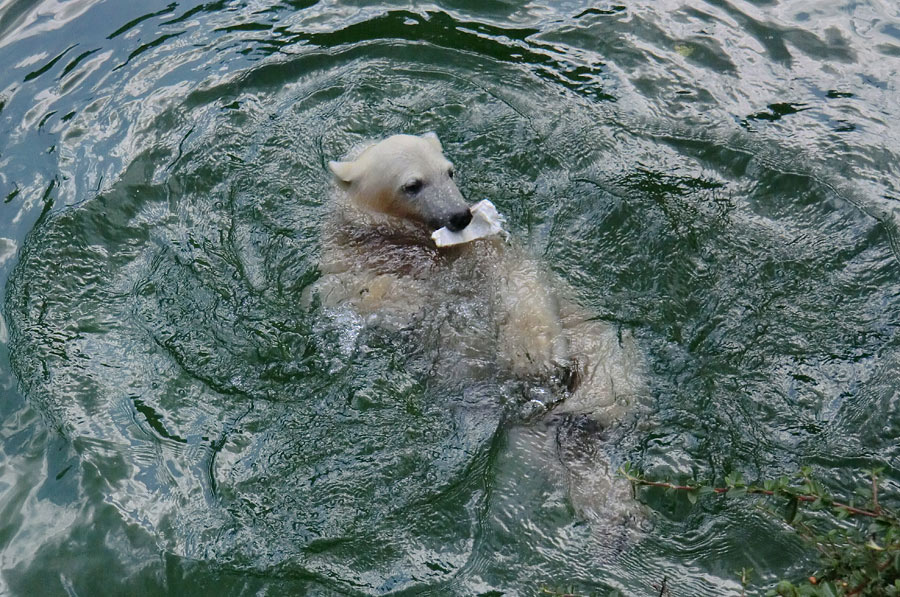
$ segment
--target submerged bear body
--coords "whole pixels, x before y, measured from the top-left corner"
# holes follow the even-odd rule
[[[574,507],[593,520],[636,519],[637,506],[632,502],[628,484],[614,476],[602,452],[607,430],[629,413],[635,398],[645,392],[639,352],[630,334],[596,319],[569,298],[569,290],[515,244],[495,236],[448,248],[437,248],[430,237],[435,228],[463,229],[470,219],[463,215],[468,207],[452,179],[453,170],[433,133],[422,136],[396,135],[369,147],[354,160],[328,164],[341,186],[331,215],[324,227],[319,279],[309,291],[326,309],[351,311],[367,324],[408,331],[434,354],[434,376],[461,384],[489,379],[511,380],[519,395],[507,398],[530,414],[509,429],[511,447],[529,452],[529,458],[544,462],[567,486]]]

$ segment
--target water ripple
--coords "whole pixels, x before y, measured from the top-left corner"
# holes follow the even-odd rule
[[[651,491],[642,495],[656,525],[638,542],[603,524],[601,505],[567,492],[565,475],[527,449],[542,431],[506,423],[503,383],[460,384],[433,376],[437,348],[410,332],[382,334],[349,315],[301,305],[302,290],[317,278],[318,225],[330,201],[326,161],[391,132],[438,131],[468,197],[490,197],[509,218],[513,236],[543,258],[601,318],[634,330],[647,354],[655,403],[597,459],[610,467],[632,459],[658,477],[715,478],[734,470],[765,478],[811,463],[831,475],[838,492],[859,481],[837,471],[886,463],[896,483],[898,414],[896,333],[900,308],[897,182],[896,7],[873,1],[838,7],[800,0],[762,5],[715,0],[696,7],[678,2],[542,6],[490,2],[472,10],[447,3],[363,7],[331,2],[217,2],[129,6],[100,2],[9,2],[0,7],[0,56],[9,66],[0,80],[0,193],[3,275],[15,264],[4,304],[13,362],[28,403],[4,401],[2,484],[5,510],[3,591],[28,595],[59,562],[77,562],[62,574],[61,587],[87,594],[114,569],[123,592],[167,577],[171,593],[224,582],[235,592],[383,593],[406,590],[457,594],[534,592],[543,586],[656,595],[667,577],[673,594],[738,594],[732,571],[749,565],[771,577],[802,572],[805,551],[751,508],[713,500],[695,506]],[[35,410],[59,433],[49,449]],[[89,551],[99,564],[87,563],[75,550]]]

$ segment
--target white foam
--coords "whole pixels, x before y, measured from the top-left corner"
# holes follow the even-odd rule
[[[435,231],[431,237],[438,247],[443,247],[466,243],[497,234],[504,233],[502,226],[506,219],[498,213],[493,203],[487,198],[471,206],[472,220],[462,231],[454,232],[444,227]]]

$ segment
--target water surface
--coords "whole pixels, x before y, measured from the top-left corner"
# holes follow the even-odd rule
[[[495,385],[435,382],[428,353],[411,338],[303,305],[302,291],[317,278],[318,231],[333,192],[325,164],[362,143],[395,132],[437,131],[468,198],[489,197],[508,218],[513,239],[541,258],[598,317],[634,335],[646,357],[649,399],[607,450],[612,463],[630,461],[655,476],[690,480],[740,471],[749,479],[774,477],[810,464],[838,491],[848,491],[864,467],[886,466],[887,492],[897,488],[900,285],[898,217],[900,10],[886,2],[555,2],[552,7],[516,2],[381,3],[283,2],[144,3],[5,1],[0,10],[0,195],[0,280],[5,296],[1,326],[0,592],[16,595],[173,594],[535,594],[545,586],[646,596],[667,577],[673,595],[740,594],[734,570],[753,566],[759,586],[785,575],[802,576],[813,560],[784,527],[741,502],[679,500],[648,492],[654,526],[641,541],[616,551],[570,501],[565,483],[522,454]]]

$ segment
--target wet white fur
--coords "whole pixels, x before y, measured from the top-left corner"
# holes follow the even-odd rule
[[[365,150],[354,160],[329,164],[342,186],[331,217],[324,228],[320,268],[323,274],[312,290],[327,308],[347,308],[372,322],[398,329],[414,326],[430,327],[452,357],[438,374],[475,378],[492,373],[491,368],[502,368],[508,375],[531,379],[553,379],[566,369],[576,370],[580,381],[575,390],[552,412],[586,414],[604,427],[616,424],[631,409],[635,397],[645,393],[640,354],[630,334],[598,320],[570,299],[567,286],[548,276],[541,264],[511,243],[493,237],[439,250],[430,238],[431,231],[419,222],[421,206],[398,190],[411,177],[440,177],[450,166],[435,135],[419,137],[400,135],[389,138]],[[543,467],[567,481],[572,504],[586,516],[604,522],[636,516],[628,485],[614,475],[602,454],[592,453],[566,459],[561,465],[551,424],[522,425],[510,431],[510,446],[525,451],[532,463]]]

